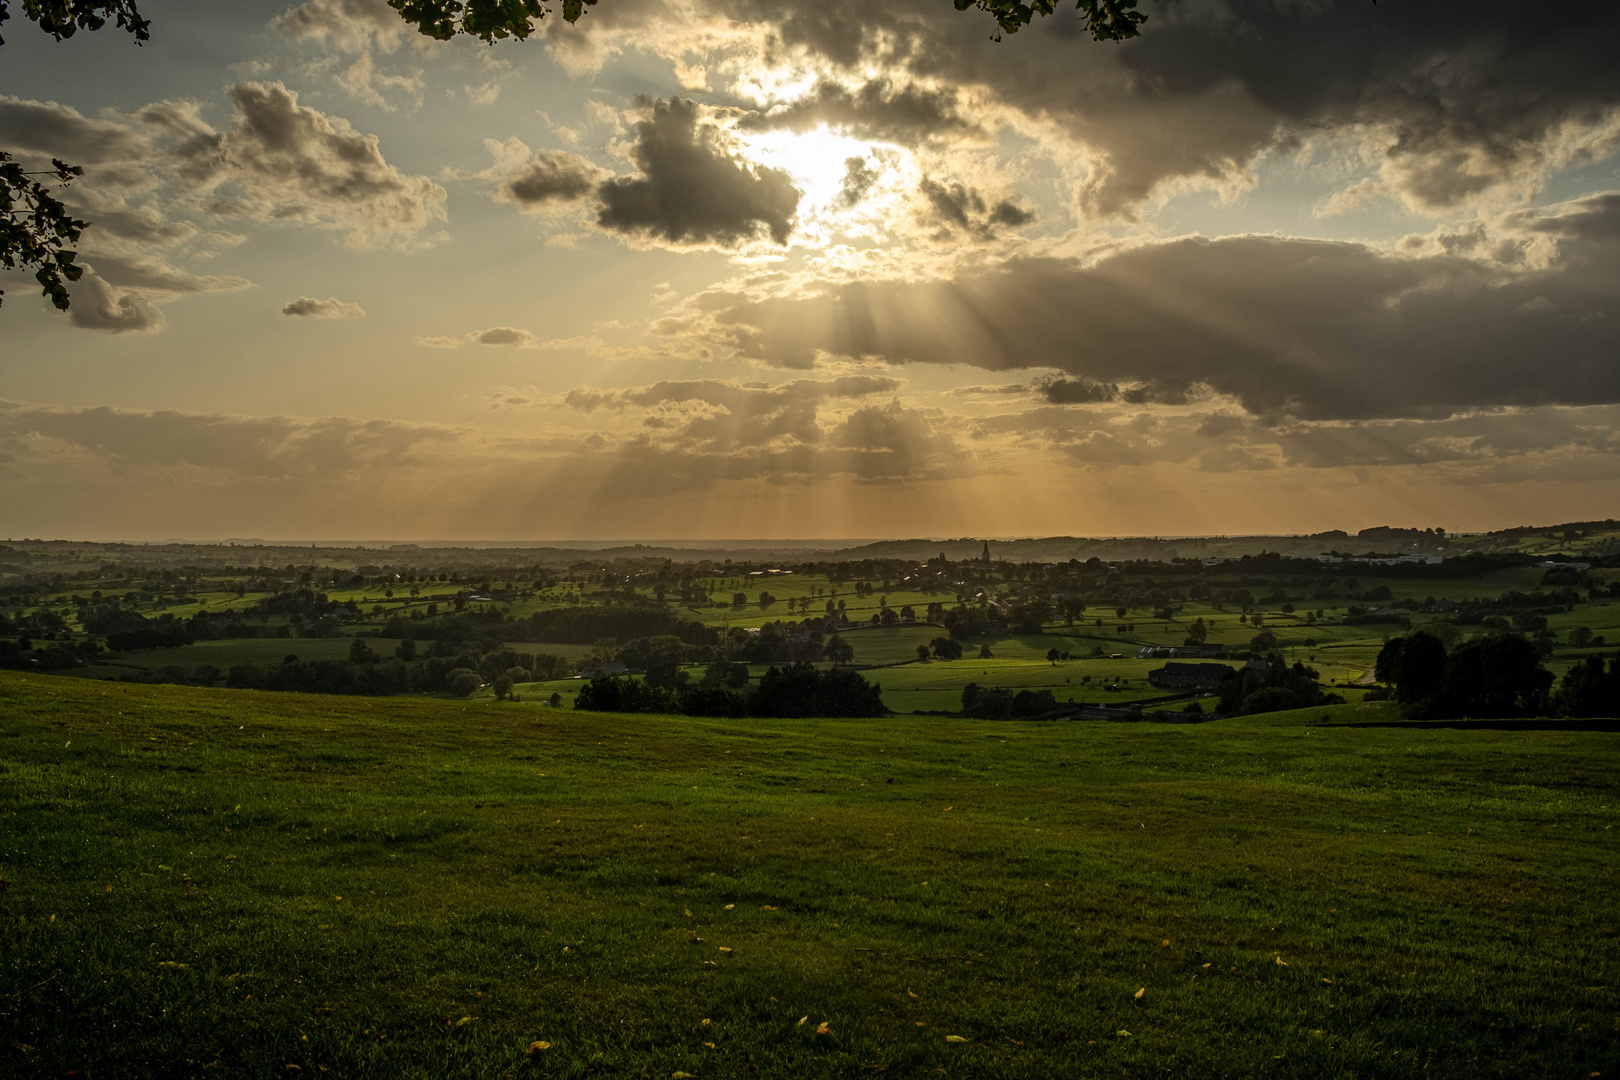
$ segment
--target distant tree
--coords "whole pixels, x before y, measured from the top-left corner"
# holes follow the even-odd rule
[[[959,640],[949,637],[936,637],[930,642],[934,655],[938,658],[944,660],[956,660],[961,658],[963,654],[963,646]]]
[[[835,633],[823,644],[823,655],[835,666],[839,666],[849,663],[853,658],[854,653],[853,646],[839,635]]]
[[[463,668],[451,672],[448,682],[449,689],[458,696],[467,697],[474,693],[484,685],[483,681],[475,671]]]
[[[741,591],[733,593],[732,604],[734,608],[740,609],[746,606],[748,601],[747,594]]]
[[[1054,667],[1061,655],[1060,649],[1054,647],[1047,650],[1046,657],[1051,665]]]
[[[929,660],[931,654],[929,645],[917,645],[916,650],[917,658],[919,662],[925,662]]]
[[[501,675],[494,681],[493,686],[496,701],[501,701],[511,697],[514,683],[508,675]]]
[[[978,655],[980,659],[991,659],[994,655],[988,643],[982,644],[981,645]]]
[[[900,617],[902,621],[909,623],[915,622],[916,616],[914,609],[911,605],[903,605],[900,610]]]
[[[1560,684],[1556,699],[1556,710],[1560,715],[1574,717],[1620,717],[1620,655],[1611,660],[1606,670],[1603,658],[1595,655],[1583,658],[1570,668]]]
[[[1406,637],[1396,662],[1393,680],[1396,687],[1396,698],[1404,704],[1416,706],[1427,701],[1439,690],[1448,670],[1448,657],[1443,643],[1435,636],[1421,631]]]
[[[1568,642],[1571,647],[1582,648],[1592,645],[1593,633],[1590,627],[1578,626],[1571,629],[1568,633]]]
[[[1541,657],[1532,643],[1516,635],[1496,634],[1488,637],[1471,639],[1460,646],[1447,659],[1444,675],[1431,712],[1435,716],[1481,719],[1541,715],[1546,710],[1553,677],[1542,665]],[[1403,670],[1414,639],[1426,636],[1418,634],[1409,639],[1403,657]]]
[[[418,654],[417,646],[414,638],[407,636],[400,641],[395,650],[395,657],[403,661],[411,661],[416,659]]]
[[[378,662],[381,658],[375,651],[371,649],[364,639],[356,638],[351,644],[349,651],[349,660],[356,664],[370,664]]]
[[[1188,629],[1183,643],[1190,646],[1201,646],[1207,639],[1209,628],[1200,615]]]

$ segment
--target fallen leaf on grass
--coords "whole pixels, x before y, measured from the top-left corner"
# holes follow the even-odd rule
[[[908,989],[907,992],[908,996],[914,999],[918,998],[918,995]]]
[[[729,954],[733,952],[733,948],[729,947],[722,946],[718,947],[718,951],[722,953]]]
[[[170,960],[172,961],[162,961],[157,963],[158,968],[175,969],[184,969],[188,965]]]
[[[948,1043],[966,1043],[970,1040],[966,1038],[958,1035],[947,1035],[944,1040]]]
[[[711,1021],[709,1018],[705,1018],[700,1021],[700,1026],[707,1027],[711,1025]]]
[[[817,1036],[830,1036],[832,1033],[828,1023],[824,1021],[819,1023],[814,1033]]]
[[[671,1074],[672,1080],[691,1080],[694,1074],[689,1073],[682,1071],[676,1071]]]
[[[703,1045],[710,1049],[716,1049],[717,1047],[716,1043],[710,1041],[706,1041]]]
[[[1123,1029],[1119,1029],[1116,1033],[1117,1037],[1130,1037],[1131,1033],[1127,1030]]]
[[[717,969],[719,965],[713,961],[704,961],[701,966],[706,969]]]
[[[528,1054],[534,1055],[550,1049],[552,1044],[547,1041],[537,1041],[532,1042],[527,1049]]]
[[[1161,947],[1167,947],[1171,944],[1169,939],[1163,939],[1161,942]]]
[[[807,1015],[800,1018],[796,1025],[797,1026],[803,1026],[808,1019]]]
[[[1323,985],[1332,985],[1332,980],[1325,977],[1321,980]]]
[[[1145,987],[1139,989],[1133,996],[1134,999],[1139,1001],[1145,996]]]
[[[762,905],[760,910],[769,911],[775,911],[779,910],[778,907],[770,905]]]
[[[703,943],[703,940],[695,930],[688,931],[689,937],[689,942],[695,944]]]
[[[728,904],[724,906],[724,910],[729,911],[735,909],[735,904]]]
[[[692,913],[688,907],[683,909],[685,917],[690,918],[694,917]]]
[[[1206,970],[1212,967],[1212,963],[1206,963],[1202,965],[1202,968]]]
[[[460,1027],[470,1023],[472,1021],[472,1017],[468,1016],[464,1016],[456,1022],[455,1026]]]
[[[1283,961],[1279,954],[1275,961],[1278,966],[1289,966],[1287,962]]]

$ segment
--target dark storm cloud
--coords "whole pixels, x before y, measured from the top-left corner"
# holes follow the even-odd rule
[[[1420,206],[1453,207],[1493,188],[1521,187],[1564,161],[1612,151],[1612,140],[1592,133],[1620,102],[1620,5],[1594,2],[1549,8],[1510,0],[1411,0],[1284,3],[1273,0],[1159,0],[1141,38],[1105,47],[1073,34],[1072,10],[1038,21],[1024,32],[991,43],[984,17],[943,11],[933,0],[896,0],[877,7],[864,0],[719,0],[716,7],[735,18],[771,25],[784,47],[809,51],[851,72],[883,69],[889,84],[905,87],[910,79],[986,90],[991,100],[1050,124],[1100,155],[1091,175],[1080,182],[1081,205],[1092,213],[1127,214],[1162,182],[1185,177],[1224,185],[1241,179],[1256,155],[1306,136],[1376,132],[1388,143],[1384,178],[1393,193]]]
[[[1116,384],[1098,382],[1088,379],[1067,379],[1059,378],[1037,384],[1038,391],[1052,404],[1083,404],[1115,401],[1119,396],[1119,388]]]
[[[1554,9],[1503,0],[1407,0],[1401,3],[1280,4],[1263,0],[1232,0],[1229,15],[1197,15],[1193,4],[1122,51],[1124,65],[1140,77],[1143,93],[1183,97],[1204,95],[1234,80],[1256,102],[1298,132],[1368,123],[1389,125],[1396,139],[1389,156],[1402,163],[1399,184],[1417,202],[1439,208],[1457,205],[1550,152],[1540,143],[1566,123],[1591,124],[1620,102],[1620,5],[1601,3],[1564,5]]]
[[[1544,267],[1506,266],[1444,254],[1398,256],[1360,244],[1260,236],[1176,240],[1121,250],[1089,264],[1058,258],[1029,258],[963,273],[951,281],[820,284],[791,296],[764,299],[716,291],[694,304],[741,355],[782,366],[807,367],[821,354],[1002,369],[1045,367],[1096,382],[1132,385],[1124,399],[1175,404],[1199,386],[1237,398],[1250,413],[1315,418],[1439,416],[1485,407],[1620,402],[1615,356],[1620,352],[1620,195],[1611,193],[1575,201],[1514,223],[1520,235],[1556,236],[1557,252]]]
[[[518,172],[502,177],[498,188],[504,197],[526,209],[549,204],[579,201],[591,195],[602,182],[607,172],[586,159],[562,150],[536,151]]]
[[[1008,229],[1016,229],[1033,221],[1036,214],[1007,198],[990,205],[978,191],[958,181],[941,181],[926,177],[918,185],[930,208],[925,220],[942,227],[943,236],[959,231],[977,239],[988,240]]]
[[[913,146],[936,139],[985,138],[985,132],[978,124],[964,117],[959,110],[955,92],[898,84],[887,78],[877,78],[851,89],[835,81],[823,78],[803,97],[744,118],[739,126],[747,130],[789,130],[803,133],[822,126],[845,130],[857,138]]]
[[[636,125],[637,139],[631,155],[642,175],[609,180],[598,189],[602,205],[597,222],[606,229],[679,246],[734,246],[754,238],[763,230],[778,244],[786,244],[801,195],[786,172],[750,163],[736,151],[716,125],[701,120],[696,103],[678,98],[652,103],[650,117]]]
[[[851,208],[860,203],[880,177],[880,172],[872,168],[864,157],[850,157],[845,160],[846,170],[837,200],[838,204],[846,208]]]

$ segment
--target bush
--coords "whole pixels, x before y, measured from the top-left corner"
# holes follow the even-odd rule
[[[466,697],[470,696],[484,685],[482,680],[477,673],[467,669],[458,669],[450,674],[449,687],[451,691],[459,696]]]
[[[1294,709],[1304,707],[1306,703],[1303,697],[1294,691],[1282,686],[1264,687],[1252,693],[1245,698],[1238,710],[1238,715],[1245,715]]]

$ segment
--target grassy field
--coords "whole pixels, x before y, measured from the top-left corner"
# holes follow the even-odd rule
[[[1620,735],[1305,727],[1304,719],[1377,717],[1377,706],[1346,706],[1199,725],[990,723],[903,717],[880,721],[720,721],[599,715],[479,702],[338,698],[112,684],[0,674],[0,1072],[9,1077],[729,1077],[814,1076],[1587,1077],[1620,1069],[1620,857]]]

